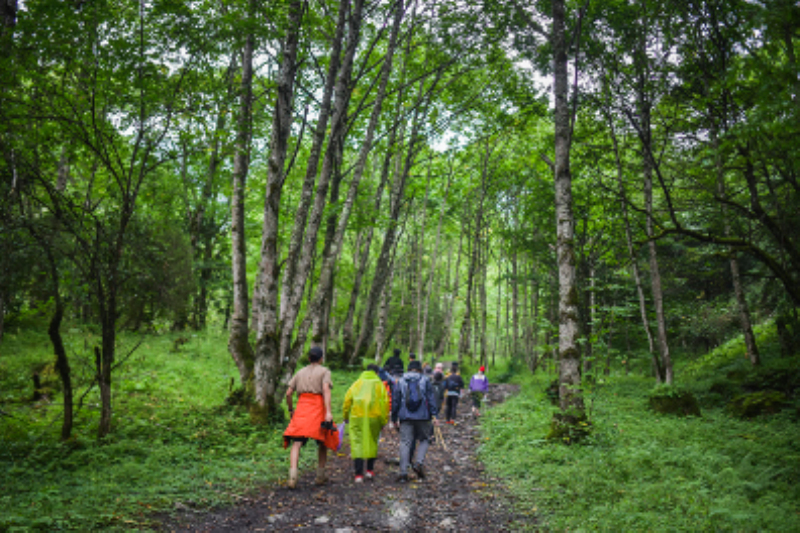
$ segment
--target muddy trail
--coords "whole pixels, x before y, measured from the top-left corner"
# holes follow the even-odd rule
[[[438,531],[457,530],[462,532],[513,531],[521,528],[500,482],[488,476],[475,456],[480,443],[479,418],[472,416],[468,397],[460,402],[458,416],[454,425],[440,424],[443,440],[435,442],[429,449],[425,461],[425,479],[418,479],[413,470],[409,468],[409,483],[398,483],[398,432],[385,429],[381,438],[374,479],[356,484],[347,439],[340,451],[329,456],[327,471],[330,481],[322,487],[314,485],[315,469],[310,469],[301,475],[297,489],[291,490],[283,483],[241,501],[239,505],[205,513],[196,513],[190,509],[180,510],[162,522],[160,530],[172,532],[291,531],[295,530],[346,532],[375,531]],[[518,390],[518,385],[497,384],[491,386],[484,409],[503,401]],[[302,455],[316,455],[315,447],[308,445]]]

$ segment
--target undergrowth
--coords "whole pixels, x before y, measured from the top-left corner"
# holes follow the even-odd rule
[[[594,432],[587,444],[568,447],[544,441],[554,410],[544,394],[553,375],[540,374],[522,380],[522,393],[486,413],[482,422],[484,440],[479,453],[491,473],[506,478],[520,512],[532,518],[520,529],[568,531],[800,531],[800,435],[795,412],[788,410],[773,416],[744,421],[733,417],[720,407],[703,406],[702,417],[680,417],[660,415],[648,409],[647,397],[654,385],[653,379],[633,376],[611,376],[585,392]],[[742,355],[732,350],[732,355],[701,363],[709,371]],[[691,390],[695,384],[687,378],[681,383]]]
[[[183,336],[188,340],[175,352],[177,334],[144,338],[123,336],[119,352],[126,355],[138,342],[142,343],[113,377],[114,429],[102,443],[95,438],[99,413],[97,390],[88,391],[76,418],[74,438],[65,444],[58,441],[61,419],[60,393],[50,400],[31,404],[30,368],[53,360],[46,335],[11,333],[3,342],[0,358],[0,401],[6,414],[0,421],[0,531],[41,531],[107,529],[149,529],[154,512],[168,512],[178,507],[201,509],[229,503],[257,489],[286,477],[288,470],[288,454],[282,447],[282,427],[253,426],[245,410],[224,405],[233,378],[238,375],[226,348],[227,337],[212,333]],[[91,332],[72,329],[67,336],[79,385],[75,398],[83,396],[91,369],[82,347],[91,345]],[[341,412],[341,399],[352,376],[335,372],[334,413]],[[302,453],[303,465],[308,467],[317,454]]]

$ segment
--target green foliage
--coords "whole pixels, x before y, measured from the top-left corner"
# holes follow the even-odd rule
[[[211,333],[189,335],[179,354],[171,351],[177,335],[149,336],[119,371],[114,392],[114,429],[101,443],[95,440],[98,398],[95,389],[87,394],[83,408],[78,411],[73,438],[65,443],[58,442],[58,425],[61,413],[54,402],[27,403],[32,387],[28,370],[52,359],[46,335],[31,333],[6,335],[0,364],[0,407],[12,416],[0,418],[0,509],[0,531],[124,529],[148,529],[153,511],[168,511],[178,503],[198,510],[234,501],[237,497],[277,481],[286,475],[286,453],[282,446],[283,425],[253,426],[246,408],[224,404],[232,379],[238,375],[226,348],[227,337]],[[341,412],[341,397],[353,376],[335,373],[334,413]],[[80,337],[89,337],[91,333],[73,327],[65,336],[71,347],[81,346]],[[120,342],[125,347],[142,339],[124,335]],[[302,459],[306,467],[316,459],[306,452]],[[79,382],[78,397],[86,391],[86,380]]]
[[[740,395],[734,398],[727,404],[727,408],[730,413],[740,418],[751,418],[766,414],[775,414],[787,406],[787,398],[785,394],[781,392],[773,390],[764,390]]]
[[[648,399],[648,403],[651,409],[658,413],[665,414],[673,414],[681,416],[701,416],[699,404],[694,394],[688,389],[681,387],[666,385],[659,385],[649,392]]]
[[[796,513],[800,499],[800,428],[782,413],[770,419],[741,421],[718,409],[708,409],[703,417],[662,417],[647,409],[645,400],[651,387],[651,378],[610,377],[605,386],[593,393],[593,433],[585,445],[567,447],[550,444],[544,439],[553,415],[543,392],[551,376],[539,375],[525,383],[521,394],[484,414],[482,425],[484,443],[479,451],[491,474],[505,477],[516,500],[518,511],[532,517],[530,529],[554,531],[792,531],[800,529],[800,515]]]
[[[739,335],[732,338],[707,354],[689,363],[682,369],[681,374],[688,377],[697,377],[714,373],[721,367],[732,363],[738,360],[746,361],[746,354],[743,335]],[[770,353],[777,350],[777,336],[774,321],[770,320],[754,327],[756,342],[762,352]]]

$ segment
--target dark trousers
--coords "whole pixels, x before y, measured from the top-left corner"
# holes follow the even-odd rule
[[[354,459],[355,475],[363,476],[364,472],[365,461],[366,463],[366,470],[373,471],[374,469],[375,458],[365,459],[361,458]]]
[[[454,420],[456,417],[456,412],[459,399],[459,396],[453,395],[447,395],[446,398],[446,421]]]

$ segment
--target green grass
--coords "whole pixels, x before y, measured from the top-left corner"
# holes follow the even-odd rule
[[[481,456],[491,472],[507,479],[522,512],[539,518],[539,527],[554,531],[800,531],[800,428],[790,413],[745,422],[730,417],[720,409],[704,409],[702,417],[681,418],[660,416],[647,409],[647,395],[654,385],[651,379],[619,376],[608,380],[586,396],[595,430],[591,442],[585,445],[565,446],[544,441],[554,408],[547,402],[544,391],[552,376],[540,375],[524,381],[521,395],[490,411],[484,417]]]
[[[232,378],[238,375],[226,348],[227,338],[219,334],[184,335],[190,340],[177,352],[172,352],[176,334],[144,338],[123,336],[118,352],[122,358],[139,340],[143,343],[113,376],[114,431],[100,444],[95,437],[99,413],[96,389],[88,393],[75,422],[75,438],[65,445],[58,441],[61,419],[60,395],[55,395],[52,403],[31,404],[32,384],[30,377],[33,368],[53,360],[47,336],[20,332],[6,336],[0,356],[0,400],[5,411],[14,415],[0,420],[0,531],[119,529],[147,529],[152,512],[172,510],[177,502],[190,507],[206,508],[234,501],[239,497],[287,476],[289,455],[282,447],[282,427],[260,427],[251,425],[246,411],[224,405]],[[78,386],[77,398],[84,393],[92,371],[89,350],[95,340],[90,332],[72,328],[66,337]],[[342,397],[352,374],[335,372],[334,414],[341,412]],[[308,466],[317,454],[303,453],[304,466]]]

